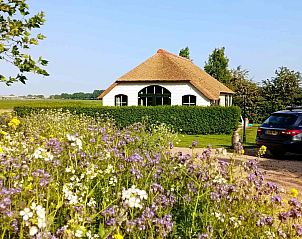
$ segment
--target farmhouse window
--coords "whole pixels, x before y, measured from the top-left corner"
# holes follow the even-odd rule
[[[123,94],[118,94],[120,95],[116,95],[115,98],[115,106],[127,106],[128,104],[128,96]]]
[[[152,85],[142,89],[138,94],[138,105],[148,106],[165,105],[171,105],[171,92],[165,88],[158,85]]]
[[[185,95],[183,96],[182,97],[182,105],[190,105],[188,106],[192,105],[196,105],[196,96],[192,95]]]
[[[225,106],[228,107],[226,106],[231,106],[232,104],[232,96],[230,95],[225,95]]]

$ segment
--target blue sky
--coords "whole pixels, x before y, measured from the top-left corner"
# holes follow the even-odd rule
[[[287,1],[281,0],[227,0],[203,0],[114,0],[110,1],[90,0],[52,0],[47,1],[29,0],[31,12],[35,13],[41,10],[45,11],[47,20],[41,31],[47,38],[37,47],[31,50],[32,55],[37,57],[41,55],[51,62],[47,68],[50,77],[40,77],[36,75],[30,75],[26,85],[18,83],[8,87],[3,84],[0,85],[0,94],[43,94],[48,95],[66,92],[91,92],[95,89],[105,89],[117,78],[154,54],[160,47],[178,55],[179,49],[189,46],[192,58],[196,64],[202,68],[213,48],[225,46],[231,69],[239,65],[250,71],[250,75],[255,82],[260,82],[273,76],[276,69],[281,66],[286,66],[294,70],[302,72],[302,33],[301,29],[302,15],[302,1],[296,0]],[[14,72],[10,65],[0,62],[0,71],[10,75]]]

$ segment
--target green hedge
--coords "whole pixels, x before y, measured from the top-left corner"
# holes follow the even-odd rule
[[[132,124],[136,122],[140,122],[147,117],[149,123],[153,124],[160,123],[165,123],[172,126],[175,131],[187,134],[228,134],[237,128],[239,121],[241,112],[239,107],[225,107],[213,106],[209,107],[193,106],[156,106],[152,107],[136,106],[130,106],[128,107],[100,107],[96,108],[78,107],[62,107],[63,111],[67,110],[77,114],[83,114],[91,116],[104,115],[108,115],[116,120],[116,124],[120,127],[124,127]],[[15,107],[14,110],[21,117],[38,111],[41,109],[54,109],[54,107]]]

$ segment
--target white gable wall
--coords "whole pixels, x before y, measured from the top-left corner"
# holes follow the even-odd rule
[[[194,88],[190,83],[182,82],[177,83],[162,82],[158,83],[154,82],[146,83],[140,83],[134,82],[136,83],[120,83],[111,90],[108,94],[103,97],[103,106],[115,106],[115,95],[124,94],[128,96],[128,106],[138,106],[138,92],[142,89],[148,86],[153,85],[158,85],[164,87],[171,92],[171,105],[182,105],[182,95],[196,95],[196,105],[203,106],[209,106],[211,101]]]

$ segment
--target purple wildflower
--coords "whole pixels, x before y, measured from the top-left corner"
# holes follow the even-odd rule
[[[194,147],[196,147],[198,144],[198,142],[194,140],[194,142],[193,140],[191,146]]]
[[[208,234],[206,233],[202,233],[204,234],[200,234],[198,237],[198,239],[206,239],[210,238]]]
[[[276,195],[272,197],[271,200],[274,204],[275,203],[281,204],[281,200],[282,201],[280,196],[278,195]]]
[[[116,222],[115,218],[111,218],[105,222],[107,224],[105,225],[111,226],[116,224]]]
[[[110,206],[112,207],[107,207],[101,214],[104,216],[114,216],[116,212],[115,210],[115,206]]]
[[[282,222],[284,222],[289,218],[290,214],[287,212],[280,212],[278,215],[279,220]]]
[[[294,227],[292,228],[296,229],[296,234],[300,236],[302,235],[302,225],[298,225],[296,224],[292,226]]]

